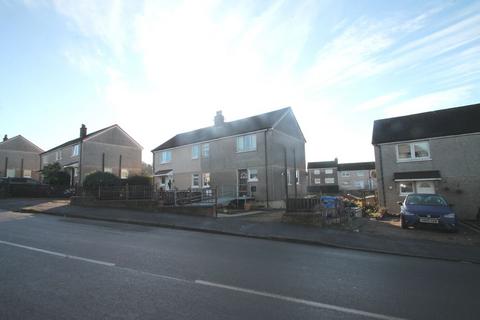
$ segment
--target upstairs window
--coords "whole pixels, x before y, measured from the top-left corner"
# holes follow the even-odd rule
[[[333,169],[329,168],[330,169],[325,169],[325,174],[333,174]]]
[[[364,171],[357,171],[357,177],[364,177]]]
[[[348,171],[342,171],[341,174],[342,177],[350,177],[350,172]]]
[[[162,164],[171,162],[172,158],[172,154],[171,151],[162,151],[160,157],[160,163]]]
[[[252,135],[248,135],[237,137],[237,152],[241,152],[254,151],[256,150],[256,136],[257,135],[253,134]]]
[[[206,143],[202,145],[202,157],[204,158],[208,158],[209,156],[209,143]]]
[[[315,184],[321,184],[321,179],[319,178],[315,178],[314,181]]]
[[[79,156],[79,145],[77,144],[78,145],[74,145],[72,151],[72,157],[77,156]]]
[[[193,145],[192,148],[192,159],[198,159],[199,157],[199,145]]]
[[[320,169],[314,169],[314,175],[320,175]]]
[[[428,160],[430,160],[430,155],[429,144],[426,140],[422,142],[418,142],[398,144],[396,150],[397,148],[397,160],[400,161]]]
[[[57,151],[56,150],[55,157],[56,161],[61,160],[62,158],[62,154],[61,150]]]

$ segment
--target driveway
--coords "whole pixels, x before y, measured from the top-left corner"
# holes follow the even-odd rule
[[[388,237],[422,240],[429,240],[452,244],[472,245],[476,246],[480,245],[480,233],[473,230],[460,224],[458,233],[449,233],[442,230],[430,228],[401,229],[399,218],[397,217],[386,216],[382,220],[378,220],[371,218],[357,218],[352,225],[350,229],[355,229],[363,233]]]

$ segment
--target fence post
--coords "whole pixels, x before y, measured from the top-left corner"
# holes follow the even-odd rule
[[[217,193],[218,189],[216,188],[214,188],[214,201],[215,201],[214,205],[214,209],[215,213],[214,212],[215,217],[218,217],[217,207],[218,203],[218,191]]]
[[[177,192],[175,188],[173,192],[174,200],[174,206],[178,205],[177,204],[177,196],[176,192]]]

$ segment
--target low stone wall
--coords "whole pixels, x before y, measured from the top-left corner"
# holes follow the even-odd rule
[[[129,209],[153,212],[173,213],[200,216],[216,217],[216,209],[214,205],[208,206],[204,205],[200,206],[191,205],[181,206],[164,206],[161,202],[152,200],[98,200],[92,197],[85,197],[73,196],[70,201],[71,205],[90,207],[107,208]]]

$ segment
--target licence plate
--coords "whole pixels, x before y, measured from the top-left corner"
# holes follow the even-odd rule
[[[440,221],[436,218],[428,218],[422,217],[419,219],[421,223],[423,223],[438,224],[439,222]]]

